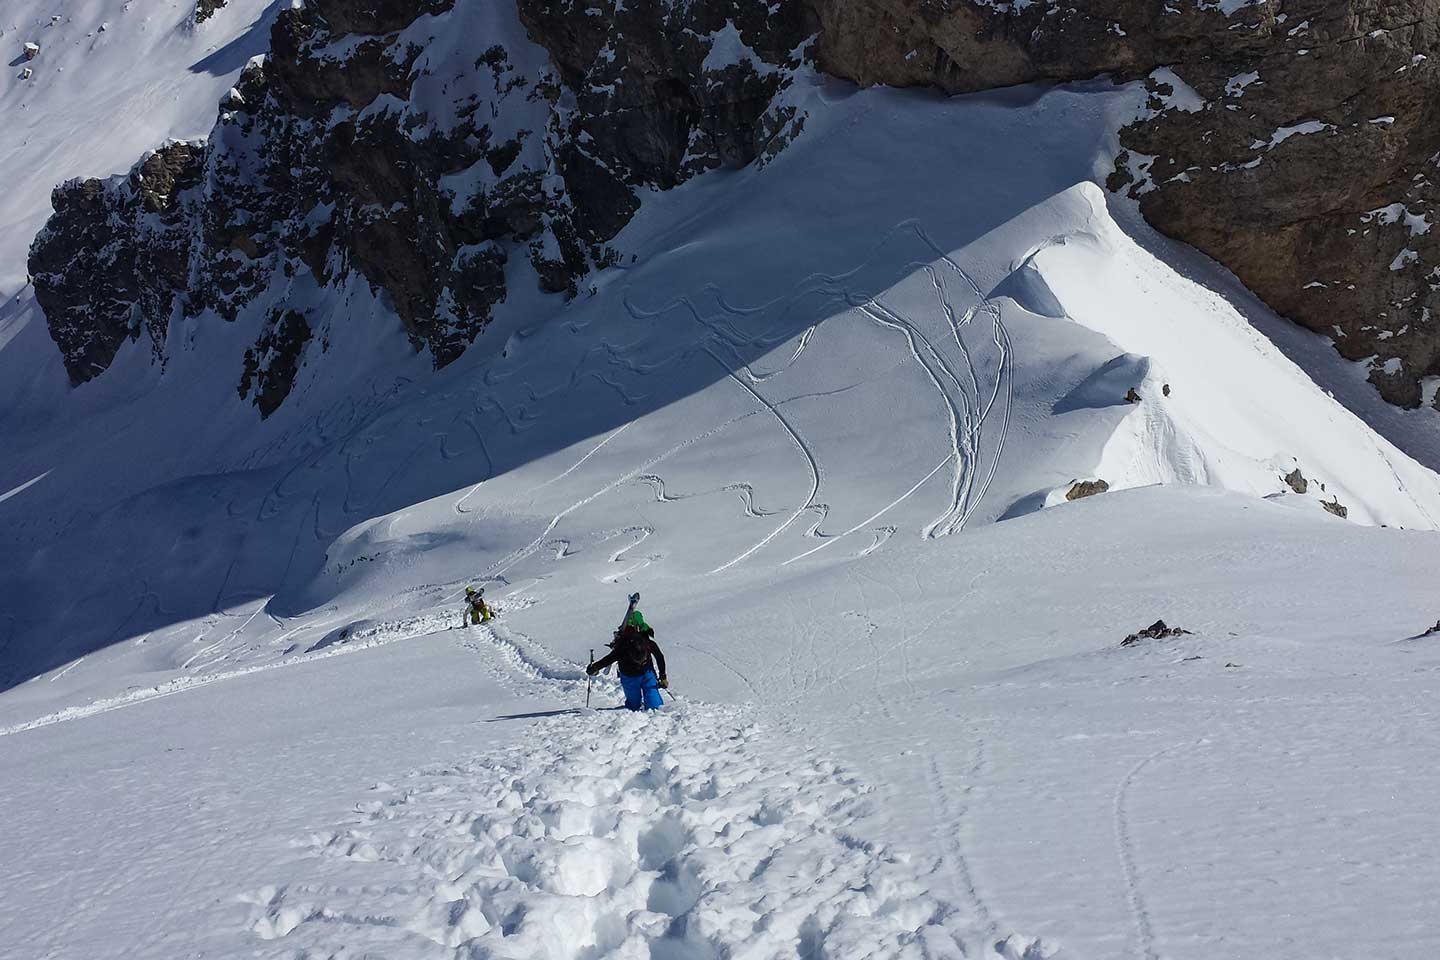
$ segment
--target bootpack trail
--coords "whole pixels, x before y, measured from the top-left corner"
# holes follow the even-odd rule
[[[795,730],[772,729],[756,719],[753,705],[725,706],[685,698],[659,711],[633,712],[614,707],[534,716],[517,743],[375,784],[356,799],[350,816],[293,840],[294,860],[282,868],[293,879],[241,892],[246,929],[261,941],[260,957],[331,956],[376,952],[393,957],[445,956],[523,960],[700,960],[723,957],[877,957],[924,960],[973,955],[1049,956],[1035,940],[1013,936],[997,941],[990,916],[975,917],[936,894],[944,865],[895,850],[863,834],[860,821],[874,813],[875,791],[840,764],[821,755]],[[513,683],[579,686],[579,680],[513,655],[495,662]],[[497,646],[515,647],[488,630]]]

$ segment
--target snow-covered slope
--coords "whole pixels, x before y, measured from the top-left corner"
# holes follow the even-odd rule
[[[136,844],[69,867],[84,896],[114,874],[129,891],[72,918],[63,891],[6,920],[0,936],[40,952],[456,955],[507,957],[950,957],[960,955],[1144,957],[1423,955],[1437,945],[1422,921],[1435,858],[1414,860],[1437,746],[1425,725],[1437,654],[1418,640],[1440,513],[1440,479],[1368,429],[1224,300],[1147,252],[1151,239],[1095,185],[1138,94],[1104,84],[947,100],[812,79],[791,89],[805,133],[764,168],[713,174],[651,197],[614,243],[626,256],[574,302],[537,293],[528,262],[511,262],[510,297],[476,347],[441,372],[393,362],[400,324],[375,298],[339,303],[355,333],[298,377],[293,397],[263,424],[234,391],[240,333],[209,326],[158,375],[133,344],[105,377],[57,397],[49,380],[9,380],[0,507],[4,694],[0,696],[0,802],[24,814],[0,860],[23,863],[24,889],[50,889],[38,838],[58,830],[80,850],[93,842],[94,795],[42,812],[46,784],[138,751],[137,773],[107,774]],[[586,714],[525,717],[579,702],[586,650],[600,646],[628,590],[641,589],[683,699],[676,716],[647,721]],[[486,582],[503,613],[494,628],[450,632],[465,582]],[[1194,634],[1121,650],[1119,638],[1163,615]],[[157,804],[185,827],[147,848]],[[1069,503],[1074,482],[1099,479],[1111,492]],[[1350,881],[1343,903],[1329,893],[1337,869]],[[1299,467],[1306,493],[1281,479]]]

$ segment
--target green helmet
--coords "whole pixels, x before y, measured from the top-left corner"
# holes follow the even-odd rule
[[[648,627],[641,612],[638,609],[631,612],[626,623],[640,630],[644,630]]]

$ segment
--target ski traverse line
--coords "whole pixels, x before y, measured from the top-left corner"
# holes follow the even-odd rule
[[[812,451],[778,409],[741,378],[707,345],[703,348],[725,371],[728,376],[768,410],[782,426],[806,459],[812,475],[812,488],[804,503],[786,520],[760,541],[732,560],[710,571],[710,574],[719,573],[741,562],[765,546],[797,520],[814,502],[820,487],[820,470]]]
[[[972,353],[965,343],[960,327],[969,325],[973,317],[976,307],[969,308],[962,319],[957,320],[940,278],[933,265],[927,263],[925,270],[949,326],[954,342],[964,360],[969,382],[969,391],[957,384],[966,399],[967,411],[965,425],[971,448],[976,451],[977,463],[983,427],[989,411],[983,404],[982,393]],[[967,472],[961,504],[967,505],[971,502],[974,483],[975,470]],[[963,527],[969,512],[963,509],[959,526]],[[946,534],[955,532],[957,526],[952,522],[946,529]]]
[[[811,325],[803,332],[795,349],[789,359],[772,371],[764,374],[756,374],[749,363],[745,364],[744,369],[747,377],[754,383],[763,383],[787,371],[797,362],[808,346],[811,340],[819,328],[819,323]]]
[[[377,637],[356,643],[336,645],[286,659],[207,675],[183,675],[172,678],[154,686],[94,701],[88,704],[66,707],[46,715],[0,728],[0,738],[47,726],[86,718],[176,695],[235,678],[282,669],[333,657],[357,653],[436,632],[432,629],[421,633],[402,633],[388,637]],[[344,618],[334,618],[320,623],[316,628],[337,622]]]
[[[228,634],[189,657],[181,666],[182,670],[188,669],[195,660],[207,655],[226,642],[241,633],[260,613],[268,603],[270,598],[267,597],[261,600],[258,606],[242,624]]]
[[[1192,744],[1180,743],[1162,748],[1143,758],[1128,771],[1118,784],[1113,800],[1113,810],[1115,845],[1124,880],[1125,894],[1135,928],[1135,955],[1145,960],[1159,960],[1152,922],[1140,888],[1138,869],[1135,859],[1135,844],[1131,837],[1126,803],[1129,790],[1140,773],[1149,765],[1165,756]]]
[[[962,529],[983,500],[996,475],[999,463],[1008,439],[1014,392],[1013,373],[1013,349],[1008,332],[1001,321],[998,309],[993,314],[995,342],[1001,351],[1000,364],[997,369],[996,394],[1003,378],[1006,390],[998,439],[989,470],[976,495],[961,518],[957,529]],[[982,422],[994,405],[994,395],[981,417]]]
[[[961,484],[969,454],[968,443],[962,441],[960,427],[961,417],[954,398],[945,388],[940,378],[922,356],[916,342],[918,333],[911,325],[901,320],[877,301],[872,299],[859,306],[859,312],[881,325],[899,331],[905,336],[912,356],[924,371],[944,400],[946,406],[952,453],[942,464],[955,461],[951,484],[951,507],[920,531],[922,539],[933,539],[937,528],[956,511],[961,493]],[[926,341],[932,355],[933,347]]]
[[[562,473],[539,485],[536,489],[542,489],[568,476],[581,466],[600,450],[632,425],[634,421],[627,421],[618,428],[609,434]]]
[[[551,534],[565,517],[624,484],[629,483],[672,455],[723,430],[733,424],[757,414],[755,410],[728,419],[709,429],[677,444],[648,460],[592,493],[567,507],[551,519],[543,531],[529,544],[514,551],[509,555],[497,561],[481,574],[482,579],[502,575],[513,566],[532,555],[549,539]],[[461,595],[464,589],[453,592],[444,598],[442,602],[447,602]]]
[[[932,523],[922,535],[929,539],[954,532],[954,516],[963,510],[962,505],[969,494],[979,462],[979,427],[973,415],[972,400],[942,353],[916,324],[887,307],[877,299],[871,299],[867,305],[884,314],[887,319],[909,331],[922,343],[941,374],[953,386],[960,401],[959,406],[936,376],[931,376],[953,412],[952,442],[957,452],[956,471],[952,481],[952,505],[940,519]],[[935,532],[943,523],[945,529],[939,533]]]
[[[829,537],[813,548],[782,562],[782,566],[804,559],[835,542],[861,529],[882,516],[914,493],[952,460],[955,455],[951,454],[941,461],[902,495],[866,519],[840,534]]]
[[[64,676],[84,661],[87,657],[82,656],[71,662],[48,680],[52,683]]]
[[[995,386],[989,402],[979,409],[979,417],[976,426],[977,434],[992,410],[998,394],[1002,377],[1006,383],[1006,405],[1003,412],[1001,433],[986,481],[982,485],[981,493],[963,514],[957,529],[962,529],[979,504],[993,479],[1008,436],[1010,415],[1013,404],[1013,347],[999,309],[964,268],[947,253],[917,223],[915,230],[920,239],[930,247],[951,270],[963,280],[979,300],[957,324],[946,302],[946,314],[958,346],[964,352],[974,378],[973,366],[968,349],[964,347],[959,327],[970,323],[975,314],[983,310],[991,315],[996,345],[1001,351]],[[931,273],[932,283],[937,278]],[[979,400],[977,379],[977,405]]]
[[[992,941],[1000,929],[979,890],[959,837],[959,828],[969,810],[968,806],[956,808],[944,783],[943,773],[933,754],[926,757],[926,779],[935,811],[945,823],[943,831],[943,858],[957,887],[970,902],[981,925],[984,939]],[[984,765],[984,740],[979,740],[976,745],[975,758],[965,778],[973,784]]]

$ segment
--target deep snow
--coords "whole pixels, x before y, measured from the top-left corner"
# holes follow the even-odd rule
[[[764,168],[712,175],[652,197],[617,242],[626,259],[572,304],[537,294],[517,257],[511,302],[470,354],[438,374],[406,350],[394,318],[360,288],[312,305],[345,319],[348,336],[308,366],[291,400],[265,424],[233,393],[245,325],[194,325],[162,376],[135,343],[106,376],[71,392],[58,380],[33,303],[22,296],[1,315],[0,460],[0,802],[8,815],[0,940],[29,956],[423,956],[560,958],[937,957],[1431,957],[1440,945],[1427,902],[1440,880],[1431,829],[1438,649],[1428,625],[1440,481],[1337,401],[1353,372],[1304,336],[1257,333],[1283,329],[1211,268],[1149,233],[1095,187],[1137,93],[1103,84],[952,100],[815,81],[792,94],[808,115],[804,136]],[[666,649],[678,700],[660,717],[580,711],[586,651],[601,646],[632,588]],[[454,629],[465,582],[484,583],[502,612],[493,628]],[[1118,639],[1162,616],[1193,634],[1121,649]],[[1423,452],[1431,422],[1410,416],[1386,429]],[[1099,477],[1112,492],[1066,503],[1072,481]],[[1301,497],[1280,479],[1298,464],[1311,486]]]

